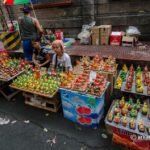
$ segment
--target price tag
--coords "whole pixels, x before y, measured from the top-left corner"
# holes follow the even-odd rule
[[[90,82],[92,82],[95,78],[96,80],[96,77],[97,73],[95,71],[91,71],[90,74]]]

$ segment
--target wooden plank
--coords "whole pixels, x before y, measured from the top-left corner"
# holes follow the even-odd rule
[[[15,87],[17,86],[9,85],[10,87],[21,91],[34,94],[45,97],[49,98],[53,98],[58,91],[58,88],[56,92],[51,95],[47,94],[44,94],[39,92],[31,91],[26,89]]]
[[[53,107],[45,106],[44,106],[41,104],[36,103],[31,101],[31,98],[25,97],[25,104],[35,107],[46,110],[53,112],[57,112],[59,110],[60,104],[61,103],[57,104],[52,104]],[[45,104],[46,106],[46,103]]]

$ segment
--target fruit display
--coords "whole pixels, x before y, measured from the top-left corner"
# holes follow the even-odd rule
[[[104,92],[107,85],[107,82],[106,77],[99,73],[96,75],[96,79],[95,79],[90,83],[88,84],[87,91],[88,94],[93,95],[99,96],[100,95]]]
[[[144,132],[145,130],[144,121],[141,119],[138,125],[138,128],[140,132]]]
[[[128,70],[127,66],[124,64],[121,71],[120,70],[119,77],[118,75],[115,85],[116,90],[117,89],[121,89],[123,82],[127,81],[126,80],[126,78]]]
[[[144,102],[144,104],[142,108],[142,113],[143,115],[147,115],[148,111],[148,106],[146,102]]]
[[[96,73],[95,71],[96,76],[93,78],[89,70],[84,70],[83,73],[78,75],[74,75],[74,73],[67,74],[63,74],[62,76],[61,83],[60,87],[62,88],[69,89],[75,91],[84,92],[84,93],[96,96],[99,96],[103,94],[107,87],[108,81],[107,83],[106,76],[105,76],[100,73]]]
[[[5,59],[0,58],[0,79],[6,81],[4,80],[8,80],[15,76],[21,72],[29,67],[27,62],[25,60],[21,59],[15,59],[14,57],[14,59],[7,57],[5,57]]]
[[[141,68],[139,65],[136,70],[136,91],[140,93],[143,93],[144,88],[142,80],[142,73]]]
[[[134,77],[134,69],[133,65],[131,65],[129,70],[128,73],[127,80],[126,78],[125,90],[130,91],[132,90],[132,88]]]
[[[126,65],[123,65],[122,69],[119,74],[116,80],[114,88],[117,89],[121,89],[121,91],[125,91],[127,92],[134,93],[142,95],[150,95],[150,71],[149,73],[148,68],[146,65],[143,69],[143,72],[142,69],[139,65],[136,69],[136,71],[133,66],[132,64],[129,69],[129,71]]]
[[[85,73],[83,73],[80,75],[73,81],[72,90],[76,90],[74,91],[78,90],[77,91],[85,92],[87,88],[89,81],[89,74],[84,72]]]
[[[37,73],[36,71],[36,73],[34,72],[35,73],[24,74],[18,77],[16,78],[18,79],[13,80],[12,84],[10,85],[13,87],[27,92],[34,93],[38,95],[40,95],[41,94],[50,96],[57,92],[57,91],[59,87],[60,83],[58,79],[54,77],[45,75],[46,76],[40,77]]]
[[[116,59],[114,57],[110,56],[109,55],[108,59],[106,59],[102,65],[102,66],[101,70],[107,72],[115,72],[117,68]]]
[[[83,67],[84,70],[90,70],[101,71],[105,72],[112,73],[116,72],[117,67],[116,60],[114,57],[110,56],[109,55],[108,59],[104,60],[100,55],[95,55],[95,56],[92,60],[88,57],[83,57],[80,61],[79,63],[78,61],[78,65]]]
[[[127,117],[128,116],[124,116],[122,119],[122,124],[125,128],[126,127],[128,122]]]
[[[67,73],[63,73],[61,76],[61,85],[59,85],[63,88],[70,89],[72,88],[73,80],[74,80],[76,76],[72,73],[66,74]]]
[[[143,72],[143,83],[146,87],[147,86],[150,84],[150,71],[149,73],[148,68],[149,67],[145,66]]]
[[[133,118],[132,117],[129,124],[129,128],[134,130],[136,127],[135,119]]]
[[[128,130],[126,131],[132,132],[138,134],[142,133],[146,135],[149,135],[148,128],[149,130],[149,121],[150,117],[148,112],[150,112],[150,108],[148,104],[149,103],[144,102],[144,103],[145,104],[141,105],[138,98],[137,101],[135,101],[131,98],[129,98],[129,102],[128,100],[127,102],[123,96],[120,100],[117,100],[113,102],[109,110],[105,120],[106,124],[111,125],[109,126],[115,127],[121,129]]]

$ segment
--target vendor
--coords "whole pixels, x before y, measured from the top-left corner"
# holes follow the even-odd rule
[[[46,50],[40,46],[40,40],[34,40],[36,41],[32,41],[32,45],[34,49],[33,53],[32,60],[35,66],[42,67],[47,67],[48,69],[50,61],[50,56]]]
[[[62,71],[69,73],[68,72],[72,71],[72,66],[70,56],[66,53],[64,51],[64,45],[62,41],[63,40],[55,40],[52,44],[52,48],[55,53],[53,56],[52,62],[52,66],[55,70],[59,69],[57,70]]]

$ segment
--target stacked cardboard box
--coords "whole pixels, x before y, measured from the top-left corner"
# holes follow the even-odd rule
[[[109,38],[111,33],[112,27],[111,25],[102,25],[100,26],[96,26],[91,29],[92,37],[91,35],[92,41],[92,45],[108,45],[109,43]]]
[[[112,30],[112,26],[110,25],[101,25],[100,28],[100,44],[103,45],[108,45],[109,43],[109,38]]]
[[[91,39],[92,45],[100,45],[100,26],[96,26],[92,28],[91,31]]]

